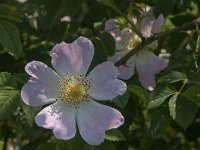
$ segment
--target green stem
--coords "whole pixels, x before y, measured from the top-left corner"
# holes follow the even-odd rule
[[[183,82],[182,86],[181,87],[177,93],[178,94],[180,94],[183,89],[188,82],[188,79],[185,79]]]

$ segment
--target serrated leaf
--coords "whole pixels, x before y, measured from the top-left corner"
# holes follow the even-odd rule
[[[172,101],[170,102],[169,103],[169,107],[170,113],[173,119],[184,129],[186,129],[192,122],[198,110],[198,108],[195,104],[188,100],[183,97],[183,96],[175,94],[173,97],[173,99],[169,99]]]
[[[119,96],[113,99],[112,102],[121,108],[124,109],[126,105],[128,102],[129,96],[129,92],[127,91],[126,93],[121,96]]]
[[[184,93],[182,93],[183,96],[192,102],[194,102],[199,108],[200,106],[200,86],[193,86],[189,87]]]
[[[110,129],[112,130],[108,130],[106,133],[105,138],[110,141],[125,141],[126,139],[122,133],[121,134],[120,130],[116,129]]]
[[[11,74],[6,72],[2,72],[1,74],[0,72],[0,120],[5,120],[9,118],[13,113],[16,109],[17,108],[20,97],[19,95],[19,91],[15,89],[16,87],[16,82]]]
[[[17,59],[21,56],[22,56],[22,47],[19,35],[19,32],[16,26],[6,21],[0,20],[0,42],[1,44],[4,48],[4,50],[12,55]]]
[[[15,79],[14,79],[13,75],[12,75],[9,73],[5,72],[1,72],[0,75],[0,87],[4,87],[7,86],[11,87],[16,88],[17,84]]]
[[[16,109],[17,108],[20,97],[19,95],[19,91],[16,90],[12,88],[8,89],[0,89],[0,120],[5,120],[9,118],[14,112]]]
[[[169,109],[171,117],[175,120],[176,118],[176,102],[178,94],[175,94],[170,98],[169,103]]]
[[[103,32],[103,33],[99,35],[99,37],[103,42],[106,48],[107,54],[110,56],[114,55],[116,49],[115,42],[114,38],[113,37],[110,33],[106,32]]]
[[[160,78],[158,81],[158,82],[162,83],[160,82],[173,83],[180,81],[186,80],[187,78],[185,74],[181,72],[175,71],[170,71],[172,72],[168,73]]]
[[[167,87],[163,88],[157,88],[154,92],[152,97],[150,98],[150,102],[148,104],[148,109],[152,109],[158,107],[168,98],[175,93],[175,91]]]

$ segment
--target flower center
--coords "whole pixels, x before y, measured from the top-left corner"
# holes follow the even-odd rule
[[[67,103],[73,105],[71,106],[78,107],[80,103],[80,102],[85,101],[89,101],[91,99],[90,95],[90,91],[89,91],[91,84],[89,80],[85,79],[83,75],[68,75],[61,81],[60,82],[60,94],[59,99]]]
[[[124,41],[123,46],[126,50],[131,50],[136,47],[140,42],[141,44],[141,39],[129,29],[125,29],[127,30],[123,30],[122,33],[124,37]]]
[[[149,31],[148,27],[145,27],[143,31],[142,32],[143,36],[147,38],[151,36],[152,35],[151,31]]]

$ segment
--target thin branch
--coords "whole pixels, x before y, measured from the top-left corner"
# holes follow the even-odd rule
[[[146,46],[157,40],[158,40],[170,35],[170,34],[181,31],[188,30],[195,28],[196,28],[197,25],[200,25],[200,18],[198,18],[190,22],[184,24],[180,26],[174,28],[165,32],[162,32],[158,34],[156,34],[153,36],[149,38],[148,38],[140,44],[133,49],[118,61],[114,64],[117,66],[122,65],[120,64],[125,64],[125,63],[128,59]]]

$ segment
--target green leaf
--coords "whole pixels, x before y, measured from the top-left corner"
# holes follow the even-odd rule
[[[9,118],[14,112],[16,109],[17,108],[20,97],[19,95],[19,91],[15,90],[16,89],[6,87],[6,89],[0,89],[0,120],[5,120]]]
[[[113,9],[118,10],[118,9],[114,1],[112,0],[98,0],[96,1],[103,5],[109,7]]]
[[[165,16],[169,15],[173,9],[175,5],[176,0],[166,0],[168,1],[164,0],[157,0],[156,3],[155,7],[154,8],[154,12],[156,15],[157,17],[159,14],[163,14]]]
[[[15,81],[13,76],[11,74],[4,72],[2,73],[0,73],[0,120],[5,120],[9,118],[14,112],[16,109],[17,108],[20,97],[19,95],[19,91],[15,89],[16,85],[16,81]]]
[[[189,87],[184,93],[182,93],[183,96],[192,102],[194,102],[199,108],[200,106],[200,86],[193,86]]]
[[[29,79],[29,76],[25,73],[18,73],[14,74],[14,76],[15,80],[23,84],[26,84]]]
[[[175,94],[170,98],[169,103],[169,109],[171,117],[175,120],[176,118],[176,102],[178,94],[177,93]]]
[[[139,86],[135,85],[129,85],[128,87],[128,91],[133,94],[137,96],[139,98],[144,102],[146,102],[148,98],[148,94],[144,89]]]
[[[84,143],[83,139],[77,138],[77,135],[76,137],[70,140],[64,141],[51,142],[52,146],[53,146],[54,150],[116,150],[114,145],[110,142],[109,141],[105,141],[101,144],[97,146],[93,146],[89,145],[85,142]],[[37,150],[41,150],[41,148],[46,149],[48,149],[48,145],[46,145],[47,143],[46,144],[42,144],[43,146],[41,147],[39,146],[40,149],[35,149]],[[44,147],[47,146],[47,148]],[[49,149],[51,150],[51,148]]]
[[[35,117],[39,112],[41,109],[41,107],[31,107],[25,104],[21,101],[21,103],[24,115],[25,121],[26,121],[23,129],[26,134],[26,137],[31,141],[33,141],[39,138],[43,132],[44,130],[42,128],[38,128],[38,127],[35,123]]]
[[[94,43],[95,51],[94,56],[91,64],[89,69],[90,71],[96,66],[101,63],[105,62],[107,60],[106,49],[104,44],[100,39],[96,38],[95,38],[93,39],[92,40],[93,45]]]
[[[0,75],[0,88],[3,87],[7,87],[7,86],[15,88],[17,87],[17,84],[15,78],[9,73],[5,72],[1,72]]]
[[[168,73],[160,78],[158,81],[158,82],[162,83],[160,82],[173,83],[180,81],[186,80],[187,78],[185,74],[177,71],[170,71],[172,72]]]
[[[180,0],[176,1],[176,4],[177,8],[178,8],[182,11],[186,10],[189,6],[190,7],[191,0]]]
[[[189,82],[192,83],[199,85],[200,85],[200,67],[197,71],[197,72],[194,73],[189,76]]]
[[[7,14],[12,15],[10,14],[16,13],[16,8],[13,6],[1,3],[0,6],[0,13],[3,14]]]
[[[35,120],[34,119],[36,115],[41,109],[41,107],[31,107],[23,103],[22,105],[23,111],[25,115],[25,120],[26,118],[27,125],[32,126],[34,124]]]
[[[88,144],[83,140],[79,134],[78,132],[75,137],[72,139],[65,141],[57,141],[56,144],[56,149],[54,150],[115,150],[115,146],[109,141],[106,141],[106,140],[101,144],[97,146],[92,146]]]
[[[116,129],[110,129],[112,130],[108,130],[106,133],[105,138],[110,141],[126,141],[126,139],[122,133],[121,134],[120,130]]]
[[[81,4],[83,3],[83,0],[65,0],[64,3],[64,7],[62,6],[64,9],[63,14],[70,16],[72,16],[77,15],[75,14],[79,12],[81,8]],[[52,2],[55,4],[55,1]]]
[[[149,125],[150,132],[154,135],[158,134],[163,132],[166,127],[168,127],[169,123],[170,123],[170,119],[169,112],[168,108],[166,104],[165,104],[161,105],[161,106],[154,109],[151,109],[150,112],[150,116],[151,116],[149,124],[150,126]]]
[[[128,102],[129,96],[129,92],[127,91],[126,93],[121,96],[119,96],[113,99],[112,102],[121,108],[124,109],[126,105]]]
[[[93,150],[116,150],[116,149],[113,143],[112,143],[108,141],[104,141],[103,143],[98,146],[94,146],[90,149]]]
[[[47,142],[49,143],[44,143],[40,145],[35,149],[37,150],[55,150],[56,148],[56,142]]]
[[[84,11],[82,6],[83,0],[57,0],[55,4],[55,1],[53,0],[47,0],[43,5],[43,10],[45,13],[40,14],[37,18],[37,26],[38,30],[49,34],[47,34],[47,39],[56,43],[60,42],[61,39],[64,40],[66,32],[67,31],[68,33],[69,26],[67,26],[66,22],[62,22],[59,20],[65,16],[74,17],[76,14],[77,16],[75,20],[76,20],[71,26],[70,24],[70,28],[78,25],[76,24],[78,23],[74,24],[76,22],[82,22],[82,20],[87,12]],[[82,16],[78,17],[77,13],[81,13],[81,15]]]
[[[56,147],[55,150],[74,150],[72,147],[72,142],[71,142],[73,139],[69,141],[59,141],[56,143]]]
[[[5,4],[0,4],[0,18],[7,20],[16,22],[20,22],[20,19],[16,16],[17,12],[17,9],[13,6]]]
[[[114,55],[116,49],[115,42],[114,38],[113,37],[110,33],[106,32],[103,32],[103,33],[99,35],[99,37],[103,42],[106,48],[107,54],[110,56]]]
[[[81,150],[79,149],[84,150],[92,150],[92,147],[83,140],[79,133],[77,133],[75,137],[76,138],[74,138],[71,140],[69,141],[71,142],[72,146],[71,144],[72,150]],[[66,143],[69,145],[70,143]]]
[[[22,56],[22,47],[19,35],[19,32],[16,26],[6,21],[0,20],[0,42],[4,48],[4,50],[12,55],[17,59],[21,56]]]
[[[175,121],[184,129],[185,129],[192,123],[195,116],[198,110],[198,108],[195,104],[188,100],[183,97],[183,96],[175,94],[170,100],[169,105],[170,114]]]
[[[150,109],[158,107],[169,97],[175,93],[176,92],[171,89],[167,87],[163,87],[165,88],[158,88],[154,91],[153,95],[150,99],[150,102],[148,104],[148,109]]]

